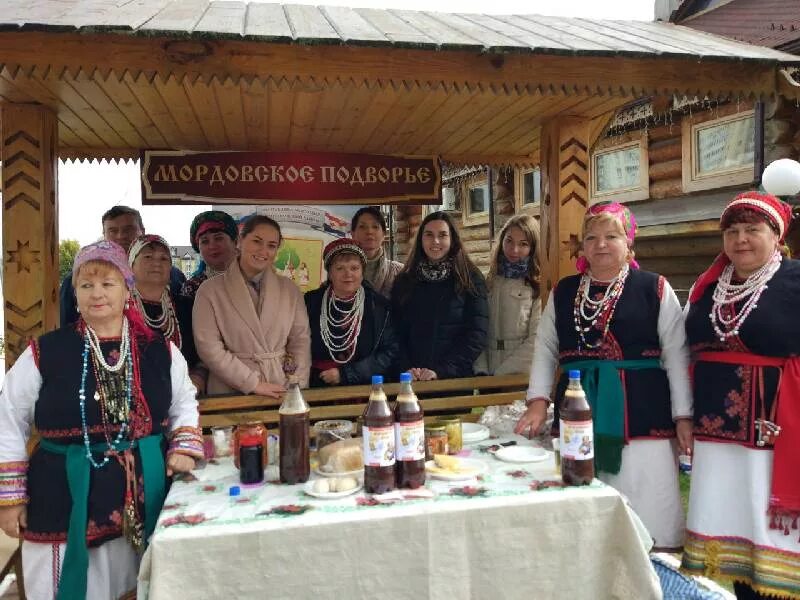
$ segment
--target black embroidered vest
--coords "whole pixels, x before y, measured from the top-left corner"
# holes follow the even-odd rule
[[[52,442],[66,444],[83,444],[79,396],[83,363],[83,338],[72,325],[43,335],[33,347],[43,382],[35,409],[34,421],[39,434]],[[36,542],[65,542],[72,502],[66,477],[65,456],[37,448],[31,456],[28,473],[28,526],[24,538]],[[170,372],[171,356],[161,336],[139,346],[139,368],[145,405],[137,405],[131,420],[132,437],[137,438],[166,431],[172,395]],[[122,510],[126,485],[125,472],[117,460],[113,458],[102,468],[91,470],[88,511],[87,543],[95,547],[122,534]],[[96,387],[94,372],[89,358],[86,381],[86,417],[91,443],[103,442],[105,438],[98,402],[94,398]],[[101,343],[107,361],[119,348],[119,341],[106,341]],[[135,452],[137,478],[141,481],[141,465]],[[113,440],[119,427],[112,424],[109,428]]]
[[[582,348],[574,320],[574,304],[580,281],[580,275],[569,276],[559,282],[554,294],[557,332],[559,343],[559,359],[563,372],[556,389],[556,428],[558,421],[558,407],[563,398],[567,382],[566,372],[570,362],[595,359],[628,360],[660,358],[661,350],[657,327],[664,279],[659,275],[636,269],[631,269],[615,310],[605,342],[599,349]],[[672,417],[669,384],[665,370],[660,369],[628,370],[622,375],[625,394],[625,439],[638,438],[674,438],[675,429]],[[584,334],[589,343],[594,344],[601,338],[602,330],[594,329]],[[592,285],[589,291],[593,298],[606,292],[606,285]]]

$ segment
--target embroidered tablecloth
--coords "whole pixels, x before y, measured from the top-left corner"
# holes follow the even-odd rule
[[[157,600],[183,598],[267,598],[406,599],[526,598],[645,599],[662,597],[658,580],[648,557],[650,539],[641,523],[618,492],[596,480],[590,487],[559,488],[552,453],[541,463],[507,464],[472,447],[468,457],[484,462],[485,474],[466,482],[449,482],[429,479],[425,486],[436,495],[432,498],[399,500],[382,505],[362,492],[335,500],[319,500],[305,495],[301,485],[291,486],[270,482],[257,487],[243,487],[240,497],[229,497],[229,486],[238,485],[238,475],[229,458],[196,471],[197,481],[174,483],[139,571],[139,598]],[[269,468],[266,479],[277,476],[275,467]],[[513,437],[521,444],[530,443],[522,437]]]

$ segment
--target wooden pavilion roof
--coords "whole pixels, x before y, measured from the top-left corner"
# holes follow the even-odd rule
[[[130,158],[143,148],[295,150],[308,150],[440,155],[457,163],[529,164],[537,161],[540,126],[556,115],[577,115],[603,121],[619,107],[643,95],[669,94],[747,97],[772,95],[783,85],[780,70],[800,65],[800,58],[670,24],[535,16],[497,16],[198,0],[4,0],[0,20],[0,102],[39,103],[52,107],[59,119],[60,156],[67,158]]]

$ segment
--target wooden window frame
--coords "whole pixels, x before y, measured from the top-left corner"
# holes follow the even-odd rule
[[[649,199],[649,170],[648,137],[646,133],[639,131],[626,134],[620,139],[615,137],[614,141],[606,140],[593,149],[590,155],[590,166],[589,171],[591,204],[604,201],[613,201],[623,203],[640,201]],[[599,156],[628,149],[637,147],[639,151],[640,168],[639,179],[636,185],[626,188],[603,192],[597,192],[596,161]]]
[[[541,168],[539,166],[530,168],[516,168],[514,171],[514,201],[516,214],[524,213],[533,216],[539,216],[541,212]],[[539,170],[540,179],[539,200],[533,203],[524,204],[524,197],[524,178],[526,174]]]
[[[707,175],[698,175],[696,167],[696,132],[702,129],[749,118],[755,119],[755,110],[749,110],[712,119],[701,120],[703,116],[684,117],[682,124],[682,182],[683,191],[687,193],[752,183],[754,179],[755,157],[753,163]]]
[[[487,195],[487,210],[476,213],[472,213],[470,203],[469,192],[471,188],[488,186],[491,185],[488,178],[488,174],[484,172],[475,175],[464,180],[461,187],[462,201],[462,222],[464,226],[469,226],[480,225],[489,223],[489,212],[491,209],[491,203]]]

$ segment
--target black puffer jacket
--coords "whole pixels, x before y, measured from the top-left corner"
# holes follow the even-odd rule
[[[392,290],[392,310],[401,348],[400,367],[402,371],[411,368],[427,368],[433,370],[439,379],[473,376],[473,364],[486,346],[489,314],[487,288],[482,274],[477,270],[470,274],[475,293],[457,293],[455,279],[451,277],[441,282],[415,281],[409,294],[403,293],[411,283],[408,274],[400,273]]]
[[[355,354],[347,364],[338,365],[342,385],[353,385],[370,383],[372,374],[386,375],[387,379],[393,377],[396,371],[395,363],[399,353],[399,343],[394,329],[388,300],[376,292],[365,282],[363,286],[365,290],[365,306]],[[314,366],[315,361],[332,361],[329,349],[323,344],[320,328],[320,317],[324,291],[328,284],[323,284],[320,288],[306,293],[305,298],[311,331],[312,368],[310,378],[310,387],[318,387],[326,385],[319,377],[320,369]]]

